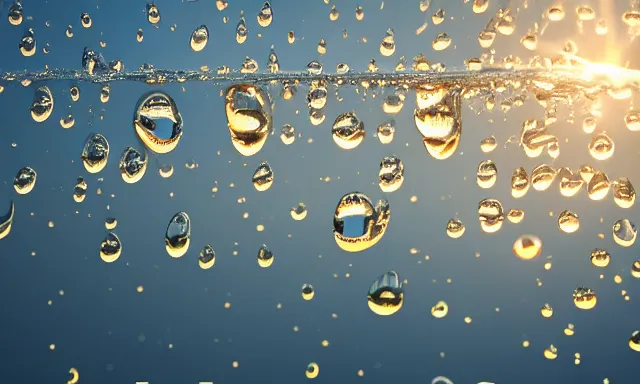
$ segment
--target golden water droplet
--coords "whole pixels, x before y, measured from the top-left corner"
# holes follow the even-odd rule
[[[478,186],[484,189],[488,189],[494,186],[497,180],[498,172],[497,167],[493,161],[489,160],[485,160],[480,162],[477,168],[477,182]]]
[[[448,221],[446,228],[446,232],[448,236],[454,239],[460,238],[464,233],[466,229],[464,225],[461,220],[454,218],[453,218]]]
[[[368,294],[368,305],[371,311],[378,315],[383,316],[393,315],[401,309],[403,304],[404,292],[403,284],[400,280],[398,274],[394,271],[389,271],[382,275],[372,282]]]
[[[2,239],[9,235],[11,230],[15,211],[13,200],[11,199],[9,209],[4,215],[0,216],[0,239]]]
[[[267,268],[271,266],[273,264],[274,260],[274,256],[273,254],[267,246],[263,244],[258,250],[257,259],[259,266],[263,268]]]
[[[359,192],[353,192],[343,196],[340,200],[335,210],[333,223],[334,227],[333,231],[335,240],[339,247],[348,252],[359,252],[369,248],[378,243],[384,234],[388,225],[390,217],[390,211],[388,202],[382,198],[374,208],[371,198]]]
[[[497,199],[485,199],[480,201],[478,207],[478,216],[481,228],[486,233],[495,233],[501,228],[504,220],[504,212],[502,204]]]
[[[271,101],[268,94],[260,87],[256,85],[246,84],[240,84],[229,87],[226,92],[225,101],[225,111],[230,134],[234,148],[241,154],[245,156],[252,156],[259,152],[265,144],[272,126],[271,107]]]
[[[537,191],[544,191],[548,189],[551,185],[555,179],[557,173],[550,165],[543,164],[534,168],[531,173],[531,184],[533,188]]]
[[[515,209],[510,209],[507,216],[508,220],[512,223],[517,224],[521,222],[523,220],[524,216],[524,212],[523,210]]]
[[[394,32],[392,29],[388,29],[385,35],[380,44],[380,48],[379,48],[381,55],[387,57],[392,56],[395,51],[396,47],[394,36]]]
[[[302,298],[307,301],[312,299],[314,297],[315,293],[313,286],[309,284],[304,284],[302,287]]]
[[[360,120],[354,112],[346,112],[337,116],[332,127],[332,136],[335,143],[341,148],[347,150],[354,149],[363,142],[365,135],[364,123]]]
[[[448,313],[449,308],[447,303],[443,301],[438,301],[431,309],[431,313],[433,317],[440,319],[440,318],[444,318]]]
[[[518,167],[513,173],[511,179],[511,193],[512,197],[516,198],[520,198],[526,195],[527,191],[529,190],[530,184],[529,177],[527,171],[522,167]]]
[[[609,180],[607,176],[604,172],[599,171],[595,171],[592,176],[588,182],[587,187],[587,192],[590,199],[597,201],[604,199],[608,195],[610,188],[610,184]]]
[[[274,174],[272,169],[266,161],[259,164],[254,173],[252,178],[252,182],[254,186],[257,191],[261,192],[265,191],[269,189],[273,183],[274,179]]]
[[[553,313],[553,309],[549,304],[545,304],[542,308],[541,306],[541,314],[544,318],[548,318],[552,317]]]
[[[551,21],[562,21],[565,17],[565,13],[564,8],[561,4],[553,5],[547,9],[547,18]]]
[[[596,293],[592,289],[584,287],[579,287],[574,290],[573,297],[574,303],[577,308],[585,310],[589,310],[595,307],[597,300]]]
[[[484,13],[487,9],[489,5],[489,0],[473,0],[472,9],[473,13],[479,14]]]
[[[620,219],[614,223],[612,230],[613,234],[613,238],[616,244],[625,247],[629,247],[635,243],[637,236],[637,229],[635,225],[630,220],[626,219]]]
[[[575,212],[568,210],[564,210],[559,214],[558,219],[558,228],[565,233],[572,233],[576,232],[579,228],[580,224],[579,220],[579,216]]]
[[[543,355],[546,359],[553,360],[557,358],[557,355],[558,351],[556,347],[552,345],[550,345],[550,347],[545,349],[543,353]]]
[[[588,146],[589,151],[592,157],[596,160],[607,160],[613,155],[615,147],[613,140],[605,133],[607,132],[603,132],[593,136]]]
[[[520,258],[524,260],[530,260],[535,258],[541,254],[542,248],[542,242],[540,238],[536,236],[532,235],[522,235],[515,241],[512,248],[515,255]]]
[[[428,89],[416,90],[418,97],[418,108],[414,113],[414,120],[417,128],[423,136],[423,142],[428,153],[436,159],[443,160],[451,157],[457,148],[459,143],[462,129],[461,114],[461,95],[459,89],[454,89],[448,90],[440,88]]]
[[[630,208],[634,205],[636,196],[635,189],[627,177],[621,177],[613,183],[613,191],[614,201],[619,207],[624,208]]]
[[[313,362],[312,362],[310,363],[309,363],[305,371],[305,376],[309,379],[314,379],[318,376],[319,372],[319,367],[317,363]]]
[[[596,249],[592,250],[590,254],[590,261],[593,266],[601,268],[604,268],[609,265],[611,258],[609,254],[606,250],[596,248]]]
[[[633,350],[637,352],[640,352],[640,331],[636,330],[637,331],[634,331],[629,339],[629,347]]]
[[[444,50],[450,46],[452,40],[451,39],[447,33],[443,32],[438,34],[432,43],[432,48],[436,51],[440,51]]]
[[[114,232],[109,232],[105,238],[102,242],[100,248],[100,257],[104,262],[111,263],[115,261],[120,257],[122,250],[122,244],[118,236]]]
[[[191,229],[190,224],[190,219],[186,212],[177,212],[171,219],[167,227],[165,234],[165,249],[170,256],[174,258],[181,258],[188,250],[190,242]]]

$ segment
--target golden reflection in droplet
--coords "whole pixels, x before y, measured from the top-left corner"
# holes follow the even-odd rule
[[[305,371],[305,376],[309,379],[314,379],[318,376],[319,372],[319,367],[317,363],[313,362],[312,362],[310,363],[309,363]]]
[[[524,260],[530,260],[535,258],[541,254],[542,247],[542,243],[541,239],[536,236],[532,235],[522,235],[515,241],[512,248],[515,255],[520,258]]]
[[[443,301],[438,301],[431,309],[431,315],[435,318],[436,318],[440,319],[445,317],[448,313],[449,308],[447,303]]]
[[[577,308],[584,310],[589,310],[595,307],[597,303],[597,297],[595,291],[589,288],[583,287],[579,287],[574,290],[573,297],[574,303]]]

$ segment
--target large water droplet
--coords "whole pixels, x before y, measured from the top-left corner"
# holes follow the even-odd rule
[[[302,287],[302,296],[304,300],[310,300],[314,297],[315,293],[313,286],[310,284],[304,284]]]
[[[364,124],[357,116],[354,112],[346,112],[337,116],[332,127],[332,134],[334,142],[341,148],[348,150],[355,148],[365,139],[365,133]]]
[[[11,25],[16,26],[17,26],[21,24],[23,20],[23,9],[22,5],[20,1],[14,1],[10,7],[8,13],[8,20]]]
[[[37,52],[37,47],[34,30],[30,28],[21,39],[19,46],[20,51],[24,57],[28,57],[32,56]]]
[[[364,194],[359,192],[353,192],[343,196],[340,200],[334,213],[333,226],[334,237],[336,242],[340,248],[348,252],[359,252],[367,249],[378,243],[384,234],[388,225],[390,218],[390,210],[388,201],[383,199],[379,201],[375,208],[370,198]]]
[[[209,36],[209,31],[206,25],[201,25],[193,31],[191,35],[190,42],[190,46],[193,51],[198,52],[202,51],[206,46],[208,42]]]
[[[630,208],[634,205],[636,196],[635,190],[628,178],[624,177],[620,177],[617,181],[613,183],[613,190],[614,200],[617,205],[622,208]]]
[[[432,48],[436,51],[440,51],[444,50],[450,46],[452,40],[448,34],[444,32],[438,34],[432,43]]]
[[[529,177],[527,171],[522,167],[518,167],[513,173],[511,179],[511,191],[512,197],[516,198],[520,198],[524,196],[530,188],[530,184]]]
[[[136,149],[132,147],[126,147],[119,161],[119,167],[122,178],[126,183],[132,184],[137,182],[142,179],[147,169],[148,161],[146,153],[143,155]]]
[[[367,298],[368,298],[368,305],[372,312],[378,315],[385,316],[392,315],[399,311],[403,305],[404,293],[403,285],[399,278],[398,274],[394,271],[389,271],[375,279],[370,286]]]
[[[251,156],[259,152],[265,143],[271,130],[272,122],[271,111],[271,102],[267,93],[260,87],[256,85],[244,84],[240,84],[229,87],[226,92],[225,103],[225,111],[232,143],[236,150],[244,156]]]
[[[53,111],[54,104],[54,100],[52,94],[50,90],[47,86],[40,86],[36,91],[34,95],[32,103],[30,107],[30,114],[34,121],[39,123],[43,122],[49,118]]]
[[[555,169],[548,165],[543,164],[534,168],[531,173],[531,184],[533,188],[537,191],[544,191],[548,189],[552,184],[556,177],[557,173]]]
[[[596,267],[603,268],[609,265],[611,258],[609,253],[605,250],[596,248],[597,249],[592,250],[590,254],[590,263]]]
[[[542,242],[540,238],[536,236],[532,235],[521,235],[514,243],[512,249],[515,255],[520,258],[526,260],[530,260],[537,257],[541,254],[542,246]]]
[[[254,173],[252,178],[252,182],[256,190],[260,192],[265,191],[269,189],[273,183],[274,179],[274,175],[273,171],[268,162],[264,161],[257,167]]]
[[[273,19],[273,11],[269,1],[265,1],[262,6],[259,13],[258,12],[257,18],[258,24],[262,27],[268,27],[271,23]]]
[[[101,243],[99,255],[104,262],[111,263],[116,261],[120,256],[122,252],[122,244],[118,236],[114,232],[109,232],[103,241]]]
[[[90,134],[85,143],[81,156],[85,169],[90,173],[97,173],[103,170],[107,163],[109,155],[109,144],[106,138],[101,134]]]
[[[613,140],[604,132],[593,136],[588,146],[589,151],[592,157],[596,160],[607,160],[613,155],[615,147]]]
[[[177,212],[171,219],[167,227],[165,235],[165,247],[167,252],[171,257],[176,258],[182,257],[188,250],[190,242],[191,229],[189,216],[184,212]]]
[[[590,199],[597,201],[604,199],[608,194],[610,190],[610,184],[609,180],[607,176],[604,172],[600,171],[595,171],[595,172],[588,182],[587,187],[587,192]]]
[[[152,24],[156,24],[159,23],[160,19],[160,13],[158,8],[154,3],[150,3],[146,5],[147,17],[148,22]]]
[[[27,194],[32,191],[35,185],[37,178],[37,174],[35,170],[30,167],[26,166],[19,170],[14,179],[13,184],[15,191],[20,194]]]
[[[458,146],[460,139],[462,127],[461,116],[461,96],[459,90],[456,89],[452,90],[437,90],[418,93],[418,108],[414,114],[414,120],[417,128],[423,136],[423,142],[429,154],[436,159],[442,160],[448,158],[454,153]],[[424,98],[425,93],[430,96]]]
[[[568,210],[564,210],[559,214],[558,219],[558,226],[560,230],[566,233],[574,233],[579,229],[580,223],[578,214],[572,211]]]
[[[142,96],[139,100],[136,106],[133,123],[134,128],[139,138],[148,149],[156,153],[162,154],[167,153],[175,149],[178,144],[183,132],[183,120],[174,101],[170,96],[163,92],[152,91]]]
[[[480,201],[478,207],[478,216],[481,228],[485,233],[492,233],[496,232],[501,228],[504,221],[504,210],[502,205],[497,199],[485,199]]]
[[[466,229],[462,221],[456,218],[453,218],[448,221],[446,228],[446,232],[449,237],[455,239],[459,238],[464,234]]]
[[[565,167],[560,169],[558,175],[560,178],[559,189],[561,194],[566,197],[571,197],[577,194],[577,192],[581,189],[585,182],[584,181],[579,174],[574,173],[571,169]]]
[[[314,379],[318,376],[319,372],[319,367],[317,363],[313,362],[312,362],[307,365],[306,371],[305,369],[305,376],[309,379]]]

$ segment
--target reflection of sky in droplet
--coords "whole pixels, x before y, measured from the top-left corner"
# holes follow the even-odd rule
[[[365,216],[347,216],[343,218],[344,224],[343,235],[346,237],[355,237],[362,236],[366,232],[365,225]]]

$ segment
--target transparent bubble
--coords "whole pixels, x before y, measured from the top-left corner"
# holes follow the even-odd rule
[[[501,228],[504,221],[504,212],[502,204],[497,199],[484,199],[478,203],[478,216],[481,228],[486,233],[495,233]]]
[[[334,213],[333,226],[334,237],[336,242],[340,248],[348,252],[359,252],[367,249],[377,244],[384,235],[390,219],[390,212],[389,203],[383,199],[374,207],[370,198],[364,194],[359,192],[353,192],[345,195],[341,198]]]
[[[364,124],[357,116],[354,112],[345,112],[336,117],[332,127],[332,134],[334,142],[342,149],[348,150],[356,148],[365,139],[365,133]]]
[[[114,232],[109,232],[105,238],[102,242],[100,248],[100,256],[103,261],[109,263],[116,261],[120,257],[122,250],[122,244],[118,236]]]
[[[372,282],[368,294],[368,304],[371,311],[378,315],[385,316],[392,315],[399,311],[403,305],[404,293],[403,285],[399,278],[398,274],[394,271],[389,271],[382,275]]]
[[[252,182],[256,190],[260,192],[265,191],[269,189],[273,183],[274,179],[274,174],[272,169],[266,161],[261,163],[256,169],[254,173],[252,178]]]
[[[404,179],[404,166],[402,161],[397,156],[389,156],[383,158],[380,164],[380,168],[378,178],[378,183],[382,191],[390,193],[396,191],[402,186]]]
[[[274,259],[274,255],[273,254],[266,245],[263,244],[259,249],[258,252],[257,257],[258,263],[260,267],[265,268],[270,267],[273,263]]]
[[[225,101],[225,111],[230,134],[234,148],[241,154],[245,156],[252,156],[259,152],[265,144],[272,126],[272,112],[271,101],[268,94],[259,86],[248,84],[241,84],[229,87],[226,92]]]
[[[206,25],[201,25],[192,32],[190,40],[190,45],[191,49],[195,52],[199,52],[203,50],[206,46],[208,42],[209,36],[209,31]]]
[[[183,120],[173,99],[165,93],[153,91],[143,95],[138,101],[135,110],[133,125],[138,136],[145,146],[153,152],[163,154],[172,151],[178,144],[183,132]]]
[[[542,242],[540,238],[536,236],[532,235],[522,235],[514,242],[512,250],[517,257],[524,260],[529,260],[533,259],[537,257],[541,254],[542,248]]]
[[[47,86],[39,86],[35,92],[32,103],[30,107],[30,114],[34,121],[40,123],[45,121],[49,118],[53,111],[54,104],[54,100],[52,94],[50,90]]]
[[[32,168],[27,166],[20,169],[17,173],[14,179],[13,184],[15,191],[19,194],[27,194],[32,191],[35,185],[37,178],[37,172]]]
[[[573,300],[576,307],[583,310],[589,310],[595,307],[597,303],[597,297],[595,292],[591,288],[583,287],[579,287],[574,290],[573,296]]]
[[[605,250],[596,248],[596,249],[592,250],[590,254],[590,261],[592,265],[596,267],[603,268],[609,265],[611,258],[609,253]]]
[[[94,134],[89,135],[85,143],[81,156],[82,161],[85,168],[89,173],[97,173],[103,170],[106,166],[109,155],[109,144],[106,138],[101,134]]]
[[[147,169],[148,161],[146,153],[142,154],[136,149],[132,147],[126,147],[119,161],[119,167],[122,178],[126,183],[132,184],[137,182],[142,179]]]
[[[215,252],[211,245],[207,244],[203,248],[200,252],[198,259],[199,266],[203,269],[210,269],[215,263]]]
[[[572,211],[568,210],[564,210],[559,214],[558,219],[558,228],[565,233],[574,233],[579,229],[580,223],[578,214]]]
[[[616,244],[624,247],[628,247],[632,246],[635,242],[637,237],[637,229],[635,225],[630,220],[626,219],[620,219],[614,223],[612,230],[613,234],[613,238]]]
[[[183,212],[177,212],[171,219],[167,227],[165,234],[165,247],[168,254],[174,258],[179,258],[185,255],[189,248],[191,231],[190,219],[187,213]]]
[[[456,218],[453,218],[448,221],[446,228],[446,232],[449,237],[455,239],[460,238],[464,233],[466,229],[462,221]]]
[[[13,200],[11,200],[8,211],[0,217],[0,240],[8,236],[10,232],[12,227],[15,210]]]

